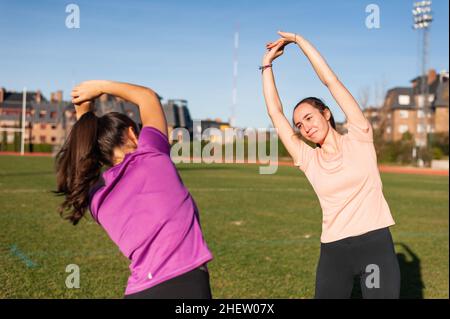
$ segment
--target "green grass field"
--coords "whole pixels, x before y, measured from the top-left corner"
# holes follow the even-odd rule
[[[209,265],[214,298],[313,298],[314,292],[315,270],[319,254],[321,223],[321,210],[317,199],[305,176],[297,169],[290,167],[280,167],[275,175],[259,175],[257,165],[204,165],[185,164],[178,166],[181,176],[193,195],[200,209],[202,226],[207,242],[215,257]],[[60,218],[55,209],[61,199],[48,192],[55,187],[52,158],[36,157],[0,156],[0,298],[122,298],[129,272],[127,261],[99,226],[90,217],[74,227]],[[449,298],[449,218],[448,177],[382,174],[385,195],[397,224],[391,229],[396,246],[402,272],[402,284],[401,297],[406,298]],[[68,264],[77,264],[80,268],[80,289],[68,289],[65,285]]]

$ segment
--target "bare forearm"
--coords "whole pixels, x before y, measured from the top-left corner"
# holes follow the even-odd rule
[[[277,90],[273,73],[272,68],[268,68],[264,70],[262,75],[263,79],[263,91],[266,105],[269,116],[279,113],[283,113],[281,101]]]
[[[155,127],[167,136],[167,124],[163,110],[158,96],[154,91],[147,87],[127,83],[110,81],[102,81],[100,85],[102,93],[110,94],[126,100],[138,105],[140,114],[141,121],[143,126],[150,126]]]
[[[152,90],[150,88],[138,85],[128,83],[104,80],[99,82],[101,92],[104,93],[116,96],[135,104],[140,105],[142,104],[150,98],[156,98],[157,94]]]
[[[79,104],[74,104],[75,109],[76,113],[76,119],[79,120],[83,114],[84,114],[90,111],[93,111],[93,103],[90,101]]]
[[[277,130],[278,135],[295,162],[298,162],[298,151],[301,146],[299,140],[293,138],[294,132],[283,112],[282,106],[275,83],[273,72],[271,68],[269,68],[263,71],[263,86],[264,96],[268,112],[269,115],[274,126]]]
[[[338,78],[337,77],[325,60],[314,46],[308,41],[300,35],[296,35],[296,43],[300,48],[309,60],[318,76],[324,85],[328,86],[331,82]]]

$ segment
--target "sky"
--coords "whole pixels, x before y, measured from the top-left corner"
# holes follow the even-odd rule
[[[70,100],[71,87],[85,80],[105,79],[140,84],[151,88],[165,99],[186,99],[193,119],[220,118],[226,122],[231,115],[233,80],[234,34],[239,29],[236,125],[242,127],[266,128],[270,123],[263,100],[261,74],[257,67],[261,65],[266,43],[278,39],[277,30],[299,33],[317,48],[340,79],[357,100],[368,89],[371,104],[375,104],[381,92],[393,87],[410,85],[410,80],[419,75],[418,50],[418,33],[412,29],[412,0],[364,0],[268,1],[263,0],[155,1],[130,0],[124,1],[8,1],[0,0],[0,86],[10,90],[41,90],[48,99],[55,90],[63,90],[65,100]],[[290,118],[294,105],[304,97],[315,96],[323,99],[330,107],[337,121],[344,121],[344,115],[299,48],[292,45],[287,47],[283,56],[274,61],[273,69],[285,113]],[[449,0],[434,0],[432,6],[434,18],[430,32],[429,67],[438,70],[449,70]],[[66,28],[66,6],[72,3],[80,8],[80,28]],[[366,6],[376,4],[380,11],[380,27],[369,29],[366,25]]]

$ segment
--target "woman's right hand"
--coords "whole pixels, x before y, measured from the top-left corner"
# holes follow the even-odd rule
[[[86,101],[93,100],[99,96],[103,93],[101,88],[103,81],[97,80],[92,80],[88,81],[85,81],[74,87],[71,93],[72,99],[72,104],[80,104]]]
[[[263,65],[267,65],[272,63],[273,61],[284,53],[284,47],[285,47],[287,43],[282,42],[284,41],[277,40],[275,44],[275,42],[271,42],[267,44],[266,45],[267,50],[263,58]]]
[[[266,48],[268,51],[265,56],[264,59],[264,63],[268,63],[269,64],[278,57],[282,55],[284,51],[284,47],[289,44],[295,42],[296,38],[297,35],[294,33],[290,33],[286,32],[278,31],[278,34],[282,37],[277,40],[273,42],[270,42],[266,44]],[[276,50],[273,52],[271,51]],[[272,52],[272,54],[269,53]]]

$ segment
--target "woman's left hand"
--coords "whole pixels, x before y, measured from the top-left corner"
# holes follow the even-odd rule
[[[93,106],[93,102],[92,100],[88,100],[77,104],[74,104],[74,107],[77,109],[83,108],[84,109],[89,109]]]
[[[85,81],[74,87],[71,93],[72,99],[72,103],[75,104],[80,104],[83,102],[95,99],[96,98],[102,94],[101,86],[102,82],[103,81],[95,80],[91,80],[89,81]]]
[[[273,48],[281,42],[283,47],[288,44],[295,42],[296,40],[299,36],[294,33],[293,33],[278,31],[278,34],[282,37],[277,40],[273,42],[266,44],[266,48],[269,49]]]

